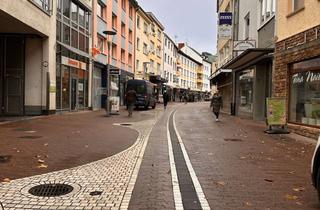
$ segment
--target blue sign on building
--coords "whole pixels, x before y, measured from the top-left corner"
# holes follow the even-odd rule
[[[219,25],[232,25],[232,12],[220,12],[219,15]]]

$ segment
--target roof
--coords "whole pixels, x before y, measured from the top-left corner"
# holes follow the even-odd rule
[[[164,36],[168,38],[174,45],[178,50],[178,47],[175,41],[172,40],[170,36],[166,33],[164,33]]]
[[[146,15],[147,13],[149,17],[155,22],[156,22],[156,23],[163,31],[165,28],[161,23],[152,12],[146,12]]]
[[[180,48],[178,51],[178,53],[186,57],[196,63],[200,65],[203,65],[203,63],[201,63],[191,57],[183,52]]]

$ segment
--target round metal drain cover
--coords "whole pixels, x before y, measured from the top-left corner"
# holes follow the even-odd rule
[[[38,185],[31,188],[28,192],[33,195],[35,196],[44,197],[51,197],[62,196],[67,194],[73,191],[74,188],[72,186],[65,184],[41,184],[43,185]]]

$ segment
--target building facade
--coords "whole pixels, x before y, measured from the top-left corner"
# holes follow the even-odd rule
[[[54,113],[56,109],[56,103],[55,99],[56,89],[56,74],[55,70],[56,66],[55,56],[56,26],[56,1],[18,1],[2,0],[0,3],[0,67],[0,116],[9,116],[36,115]]]
[[[289,128],[298,133],[309,137],[318,138],[320,131],[320,18],[318,14],[320,10],[320,1],[308,1],[298,0],[296,1],[277,1],[277,11],[276,34],[277,40],[275,54],[275,67],[273,77],[273,96],[285,98],[287,102],[287,119],[289,123]]]
[[[163,51],[163,76],[161,76],[167,80],[167,82],[166,84],[171,87],[174,88],[176,83],[175,82],[177,66],[176,62],[177,62],[178,47],[177,46],[173,40],[166,34],[164,32],[164,37],[163,44],[164,42]]]

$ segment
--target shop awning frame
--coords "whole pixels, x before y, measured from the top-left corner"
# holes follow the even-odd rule
[[[234,71],[236,71],[247,67],[255,64],[264,59],[273,57],[274,49],[275,48],[250,48],[252,49],[248,49],[222,66],[221,69],[231,69]]]

